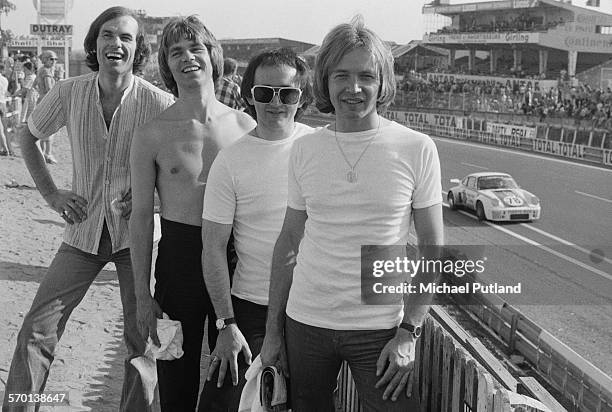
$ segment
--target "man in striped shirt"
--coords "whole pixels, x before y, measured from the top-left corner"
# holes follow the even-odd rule
[[[172,20],[164,29],[160,43],[159,62],[160,72],[166,85],[178,98],[175,104],[136,131],[131,150],[132,185],[133,189],[133,212],[130,221],[131,248],[136,287],[138,327],[142,336],[157,342],[156,322],[162,311],[182,324],[184,354],[179,360],[157,360],[160,399],[162,411],[195,411],[199,387],[200,361],[205,319],[209,317],[209,342],[215,343],[216,330],[210,328],[214,321],[214,310],[205,287],[201,264],[202,247],[201,234],[202,202],[209,169],[220,148],[228,146],[255,127],[255,121],[245,113],[229,108],[215,99],[214,85],[223,72],[222,48],[211,32],[194,16]],[[153,229],[153,202],[156,189],[161,201],[161,236],[155,268],[155,294],[152,298],[149,287],[150,281]]]
[[[134,12],[122,7],[111,7],[94,19],[84,42],[88,65],[94,72],[58,83],[39,103],[22,132],[21,147],[26,164],[43,198],[67,223],[63,242],[39,288],[19,334],[6,386],[4,410],[35,411],[35,404],[13,406],[6,403],[11,393],[43,393],[55,349],[71,313],[83,298],[89,287],[106,263],[113,262],[117,269],[124,315],[124,332],[129,358],[142,355],[146,343],[137,332],[134,284],[129,248],[128,227],[131,192],[130,186],[129,153],[133,131],[172,104],[173,97],[132,74],[144,66],[150,51],[139,28]],[[59,189],[55,184],[36,145],[36,140],[44,140],[66,126],[72,149],[73,177],[71,190]],[[143,387],[136,369],[126,360],[120,411],[146,411],[150,409],[144,395]],[[120,199],[124,206],[122,212],[110,207],[114,199]]]

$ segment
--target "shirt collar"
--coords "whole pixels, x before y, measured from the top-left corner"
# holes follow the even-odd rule
[[[120,105],[123,104],[124,100],[128,97],[133,89],[133,88],[135,81],[135,75],[132,75],[132,78],[130,83],[126,89],[123,92],[121,100]],[[96,76],[96,88],[97,100],[98,104],[101,104],[100,93],[99,77],[99,73],[97,73]]]

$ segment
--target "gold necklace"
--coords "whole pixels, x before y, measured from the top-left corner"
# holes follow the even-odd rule
[[[375,134],[368,142],[366,146],[361,153],[355,163],[351,165],[337,138],[337,122],[334,128],[334,134],[335,140],[344,160],[349,167],[350,170],[346,173],[346,178],[349,183],[357,183],[357,175],[355,169],[361,159],[371,144],[375,139],[379,133],[380,125],[381,121],[379,116],[377,129]]]

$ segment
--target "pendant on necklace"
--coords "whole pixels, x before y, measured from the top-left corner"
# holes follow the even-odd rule
[[[353,183],[357,182],[357,176],[355,171],[351,170],[346,175],[348,183]]]

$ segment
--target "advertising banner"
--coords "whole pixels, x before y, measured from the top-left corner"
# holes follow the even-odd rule
[[[535,91],[537,87],[542,91],[547,92],[552,88],[558,86],[558,80],[546,80],[520,79],[507,77],[485,76],[466,75],[460,74],[434,73],[426,73],[427,81],[446,82],[452,83],[459,82],[482,83],[493,86],[504,87],[512,89],[516,86],[524,85],[526,87],[530,87]]]
[[[428,34],[424,35],[423,40],[426,43],[462,44],[472,43],[477,44],[504,44],[527,43],[539,43],[539,33],[525,32],[480,32],[478,33],[467,33],[445,34]]]
[[[24,48],[37,47],[39,40],[35,39],[14,39],[6,43],[8,47],[19,48]],[[43,47],[54,47],[58,48],[67,46],[70,47],[72,46],[72,39],[62,40],[51,40],[45,39],[40,41],[40,45]]]
[[[575,144],[539,139],[533,139],[533,151],[574,159],[584,159],[584,146]]]
[[[41,35],[64,36],[68,36],[73,34],[73,25],[51,24],[30,24],[30,35]]]
[[[497,123],[491,123],[487,122],[486,127],[488,132],[496,135],[513,137],[522,138],[536,138],[536,128],[532,127],[512,125]]]
[[[395,111],[387,111],[384,116],[401,124],[410,125],[423,125],[438,126],[463,129],[465,117],[443,114]]]
[[[602,153],[603,155],[603,164],[610,166],[612,166],[612,150],[608,149],[603,149]]]
[[[500,135],[489,133],[479,133],[478,140],[483,143],[493,145],[509,147],[517,148],[521,148],[521,138],[517,136]]]

